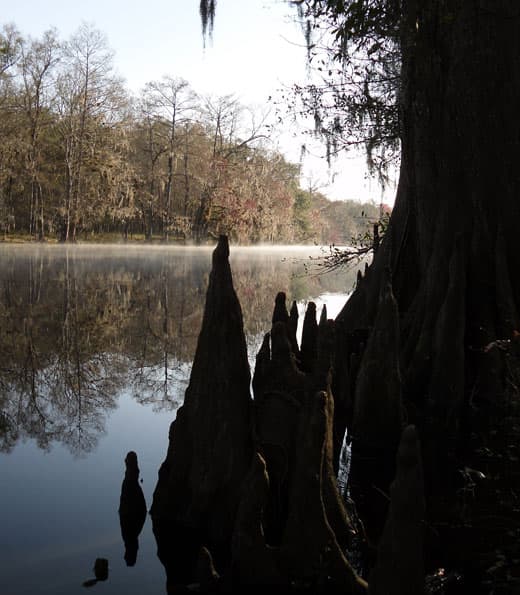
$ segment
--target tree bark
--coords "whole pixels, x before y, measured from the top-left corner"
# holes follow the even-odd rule
[[[184,580],[185,565],[175,557],[188,541],[196,551],[203,545],[208,547],[218,564],[225,564],[230,555],[231,538],[240,496],[241,483],[248,471],[253,453],[251,426],[250,372],[244,333],[241,308],[234,290],[229,262],[229,248],[226,236],[221,236],[213,255],[213,264],[208,287],[204,315],[189,383],[183,404],[170,428],[168,453],[161,467],[151,510],[158,546],[170,580]]]
[[[517,114],[520,85],[520,9],[512,1],[426,0],[420,3],[410,0],[403,3],[402,45],[403,55],[401,100],[402,158],[396,202],[387,232],[372,264],[338,318],[337,370],[341,364],[352,374],[351,358],[363,352],[364,344],[358,337],[364,332],[369,336],[379,311],[379,296],[389,274],[399,311],[400,323],[399,361],[402,375],[402,397],[409,423],[417,424],[423,445],[427,485],[433,488],[432,476],[447,475],[448,463],[465,455],[471,430],[478,429],[507,389],[501,358],[483,349],[495,339],[511,339],[518,326],[518,304],[520,296],[519,259],[516,243],[520,204],[520,172],[516,163],[520,142],[520,124]],[[352,388],[349,374],[336,375],[334,390],[340,412],[351,410]],[[336,458],[348,415],[343,413],[344,425],[335,429]]]

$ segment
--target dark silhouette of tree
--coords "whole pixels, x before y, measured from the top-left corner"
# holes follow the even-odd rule
[[[479,449],[498,433],[514,436],[512,416],[504,417],[507,405],[517,398],[518,340],[520,285],[516,227],[520,212],[520,178],[516,164],[520,135],[517,107],[520,96],[520,11],[517,4],[504,0],[491,3],[468,0],[350,0],[299,0],[294,2],[306,22],[305,29],[311,60],[322,60],[317,69],[327,69],[323,90],[309,90],[307,107],[315,118],[316,129],[333,149],[341,145],[365,144],[370,157],[400,143],[400,175],[395,205],[386,233],[370,267],[358,280],[357,288],[337,319],[333,385],[335,401],[335,457],[336,463],[346,428],[353,443],[352,472],[356,495],[365,497],[361,511],[371,538],[377,539],[382,524],[372,486],[388,490],[397,442],[396,419],[417,425],[424,455],[427,508],[431,521],[448,520],[440,534],[457,518],[457,469],[478,460]],[[203,2],[202,13],[211,27],[214,17],[214,3]],[[443,542],[446,555],[461,556],[448,540]],[[326,58],[314,53],[320,40],[325,42]],[[461,543],[471,544],[470,530]],[[332,89],[338,71],[341,85]],[[333,99],[328,103],[324,97],[329,91]]]
[[[515,342],[520,295],[515,244],[515,229],[519,208],[517,197],[520,181],[512,166],[519,139],[514,105],[520,94],[520,80],[515,76],[520,58],[520,50],[514,29],[519,24],[520,12],[508,2],[475,5],[472,1],[442,2],[431,0],[422,3],[390,0],[335,1],[301,0],[293,1],[304,21],[311,66],[324,71],[321,97],[312,85],[306,92],[318,102],[306,106],[316,117],[318,133],[335,146],[352,144],[350,138],[365,142],[368,153],[401,142],[401,163],[396,202],[382,245],[354,295],[338,318],[344,337],[360,329],[369,334],[377,318],[381,293],[389,282],[399,308],[400,326],[399,362],[403,397],[409,414],[431,438],[432,457],[462,454],[471,431],[487,418],[508,389],[507,368],[498,350],[485,350],[485,346],[500,338]],[[345,388],[338,378],[335,397],[341,402]],[[338,353],[348,361],[347,346],[338,345]],[[322,93],[331,93],[334,99],[328,104]]]

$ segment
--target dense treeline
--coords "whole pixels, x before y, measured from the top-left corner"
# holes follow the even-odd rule
[[[169,77],[147,84],[137,97],[130,94],[113,68],[113,55],[103,34],[84,23],[68,41],[62,41],[54,29],[35,39],[23,37],[14,25],[5,25],[0,32],[0,232],[5,236],[22,233],[41,240],[52,237],[66,242],[107,233],[119,233],[126,239],[134,234],[151,239],[198,241],[226,232],[235,242],[345,242],[365,231],[368,222],[359,217],[361,211],[375,219],[378,210],[370,205],[338,208],[342,213],[354,209],[356,214],[338,228],[337,210],[324,196],[299,188],[299,166],[288,162],[280,153],[267,148],[266,126],[231,96],[212,98],[198,96],[185,80]]]

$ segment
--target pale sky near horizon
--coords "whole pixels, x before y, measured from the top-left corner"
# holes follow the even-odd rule
[[[304,39],[298,25],[294,22],[295,12],[281,0],[218,0],[213,41],[203,45],[197,0],[87,0],[17,0],[4,7],[0,19],[0,25],[13,22],[23,35],[36,37],[51,27],[56,27],[61,39],[66,39],[77,30],[82,21],[90,23],[107,35],[109,46],[115,51],[114,64],[130,90],[136,93],[147,82],[169,75],[186,79],[196,92],[213,95],[235,94],[244,104],[265,109],[269,105],[268,98],[284,86],[305,81],[306,75]],[[345,157],[338,160],[329,172],[324,159],[308,157],[304,163],[303,187],[311,179],[331,199],[384,200],[393,204],[392,189],[383,198],[377,182],[365,180],[365,165],[362,157]],[[278,142],[281,149],[291,161],[298,161],[300,144],[306,139],[294,139],[288,124]],[[325,154],[324,148],[317,146],[313,153]],[[330,183],[332,172],[335,182]]]

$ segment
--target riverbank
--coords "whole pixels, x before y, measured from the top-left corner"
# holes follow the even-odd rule
[[[133,234],[125,239],[121,234],[115,233],[105,233],[101,234],[81,234],[75,242],[68,242],[71,244],[95,243],[96,244],[126,244],[130,243],[143,244],[159,244],[184,245],[186,242],[182,239],[178,238],[165,241],[163,236],[159,235],[154,235],[151,240],[146,238],[144,234]],[[59,244],[63,243],[56,237],[46,237],[44,240],[40,240],[36,237],[29,234],[7,234],[0,238],[0,243],[9,244],[18,244],[27,243],[36,244],[40,243],[45,244]]]

